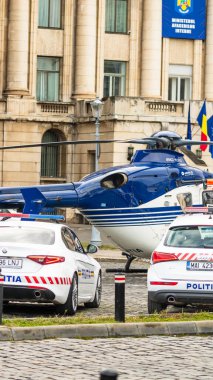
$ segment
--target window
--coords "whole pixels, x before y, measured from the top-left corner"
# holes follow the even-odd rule
[[[59,58],[49,57],[38,57],[37,64],[37,99],[40,101],[59,101],[59,88],[60,60]]]
[[[126,184],[128,180],[128,178],[126,174],[122,173],[114,173],[116,174],[109,175],[102,180],[101,181],[101,187],[107,188],[108,189],[112,189],[119,188]]]
[[[168,100],[175,101],[179,101],[190,100],[191,96],[191,92],[192,72],[192,66],[176,65],[170,65],[169,70],[169,77],[168,96]]]
[[[106,0],[106,13],[105,26],[105,30],[106,32],[117,33],[127,33],[127,5],[127,0]]]
[[[210,225],[200,226],[202,225],[196,226],[190,226],[186,225],[184,226],[180,226],[172,228],[169,230],[166,237],[165,246],[177,247],[206,248],[213,248],[213,227]]]
[[[68,229],[63,229],[62,234],[62,238],[67,248],[73,251],[75,251],[75,245],[74,238],[70,233]]]
[[[48,28],[61,28],[61,0],[39,0],[39,18],[38,25],[39,27]]]
[[[60,147],[58,146],[43,146],[41,149],[41,176],[44,177],[59,177],[59,171],[60,151]],[[53,131],[50,130],[44,133],[42,140],[42,143],[49,142],[55,142],[59,141],[59,138],[57,134]]]
[[[88,166],[88,173],[92,173],[95,172],[96,162],[96,152],[94,151],[88,151],[88,160],[87,158]]]
[[[203,247],[203,241],[202,226],[201,228],[196,226],[180,226],[182,227],[177,227],[170,229],[167,236],[165,245],[173,247],[192,247],[196,248]]]
[[[203,191],[202,194],[202,202],[203,206],[212,205],[213,203],[213,194],[212,190],[206,190],[208,191]]]
[[[74,233],[72,230],[65,228],[62,231],[62,238],[67,248],[73,251],[77,251],[83,253],[84,253],[84,250],[81,243],[78,238]]]
[[[8,226],[4,227],[1,227],[0,237],[0,241],[2,244],[2,242],[6,243],[6,242],[22,244],[36,244],[53,245],[55,241],[55,234],[53,230],[49,229],[42,229],[37,227],[33,228],[29,227],[19,227],[21,226],[15,227]]]
[[[125,96],[126,76],[126,63],[124,62],[112,61],[105,61],[104,66],[104,96]]]

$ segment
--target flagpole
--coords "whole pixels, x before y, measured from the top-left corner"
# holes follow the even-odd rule
[[[191,124],[191,120],[190,107],[190,100],[189,103],[188,113],[187,128],[187,140],[192,140]],[[191,145],[187,145],[187,149],[190,150],[191,150]]]

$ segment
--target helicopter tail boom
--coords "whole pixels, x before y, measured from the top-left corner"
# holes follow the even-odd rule
[[[44,185],[32,187],[14,188],[2,188],[0,191],[0,208],[15,209],[20,209],[27,213],[39,213],[42,209],[47,208],[56,208],[71,207],[75,208],[78,207],[79,203],[78,195],[76,189],[76,184],[70,183],[71,184],[51,185]]]

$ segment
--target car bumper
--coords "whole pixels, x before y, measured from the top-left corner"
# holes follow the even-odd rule
[[[162,304],[169,305],[185,305],[189,304],[194,305],[213,305],[213,292],[200,292],[178,291],[160,290],[158,291],[154,291],[156,292],[149,291],[149,296],[152,301]]]
[[[51,302],[55,299],[55,295],[51,290],[43,288],[42,289],[36,288],[32,288],[21,286],[12,286],[4,285],[3,290],[3,300],[6,301],[13,301],[34,302]]]

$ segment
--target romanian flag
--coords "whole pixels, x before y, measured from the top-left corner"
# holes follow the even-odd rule
[[[206,141],[208,140],[207,122],[206,105],[206,100],[205,100],[197,118],[197,121],[200,126],[201,130],[201,141],[205,142]],[[207,145],[206,144],[203,144],[199,146],[202,151],[205,151],[207,147]]]

